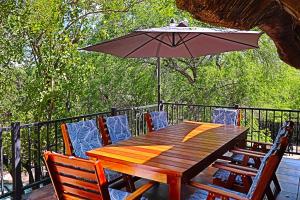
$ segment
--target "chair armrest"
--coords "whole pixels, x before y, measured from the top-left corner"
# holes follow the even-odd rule
[[[263,152],[255,151],[247,149],[244,149],[236,147],[235,149],[234,147],[234,150],[241,151],[254,154],[260,155],[264,156],[266,154]]]
[[[221,162],[217,161],[211,166],[218,168],[219,167],[216,167],[220,165],[229,167],[239,169],[245,171],[254,172],[252,173],[257,173],[258,170],[254,168],[245,166],[238,165],[230,163],[225,162]]]
[[[231,172],[232,172],[239,175],[252,176],[256,176],[257,172],[258,171],[254,171],[246,169],[246,170],[241,168],[235,167],[230,166],[216,163],[215,164],[214,162],[213,167],[225,170]]]
[[[253,153],[249,153],[244,151],[232,150],[230,151],[233,153],[240,154],[249,156],[250,157],[259,158],[263,158],[264,156],[265,155],[260,155]]]
[[[152,188],[154,186],[158,184],[158,183],[153,181],[149,181],[149,182],[140,187],[134,192],[127,196],[126,200],[135,200],[141,197],[143,193],[144,193],[148,190]]]
[[[214,194],[219,195],[223,197],[234,198],[232,199],[243,200],[248,200],[248,198],[243,197],[237,194],[233,193],[217,188],[207,185],[199,183],[192,181],[191,182],[190,180],[189,185],[197,188],[203,190],[207,191]]]

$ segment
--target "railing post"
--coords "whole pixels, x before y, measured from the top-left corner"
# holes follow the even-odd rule
[[[11,161],[12,167],[13,187],[14,194],[13,195],[13,199],[17,200],[21,199],[22,195],[22,188],[21,169],[21,148],[20,129],[20,122],[16,122],[11,124],[11,132],[12,152],[12,163]]]
[[[237,125],[238,126],[242,125],[241,124],[242,115],[240,114],[242,114],[240,110],[239,109],[239,105],[237,104],[233,107],[237,110],[239,110],[238,114]]]
[[[1,183],[0,188],[1,186],[0,194],[2,195],[4,192],[4,188],[2,187],[4,187],[3,172],[3,164],[4,166],[3,159],[3,154],[2,139],[2,128],[0,128],[0,169],[1,167],[0,172],[0,185]]]
[[[117,114],[117,108],[113,107],[111,109],[111,116],[116,116]]]
[[[162,99],[159,103],[159,111],[162,111],[163,109],[163,103]]]

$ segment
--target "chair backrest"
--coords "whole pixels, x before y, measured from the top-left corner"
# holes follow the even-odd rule
[[[251,186],[247,195],[247,198],[250,199],[254,200],[258,200],[262,199],[265,193],[266,188],[270,183],[272,179],[274,173],[280,161],[278,153],[278,149],[274,148],[271,148],[267,154],[265,155],[259,168],[256,176],[254,177],[253,182]]]
[[[272,145],[271,149],[268,152],[264,157],[261,162],[261,164],[251,186],[247,195],[248,199],[258,200],[262,199],[265,193],[266,187],[268,185],[269,185],[278,167],[286,149],[288,145],[288,139],[290,135],[291,135],[293,131],[294,123],[291,121],[286,121],[280,129],[278,133],[278,141]]]
[[[132,135],[130,131],[128,122],[127,115],[117,115],[119,116],[105,117],[107,118],[100,117],[99,120],[99,126],[103,141],[104,145],[113,144],[118,142],[124,140],[131,138]]]
[[[279,129],[275,139],[274,141],[274,145],[279,145],[280,141],[281,138],[285,136],[288,136],[286,137],[291,138],[293,134],[294,126],[294,122],[290,121],[286,121]]]
[[[148,132],[155,131],[164,128],[168,126],[167,113],[164,111],[155,111],[153,112],[147,113],[145,114],[145,118],[147,125]]]
[[[94,161],[82,159],[71,156],[66,156],[59,154],[46,151],[44,154],[45,163],[55,190],[56,195],[59,200],[70,199],[101,199],[109,200],[110,198],[108,190],[108,185],[104,173],[103,168],[99,161],[94,162]]]
[[[211,122],[216,123],[228,125],[240,126],[240,113],[238,109],[231,109],[217,108],[213,110],[213,121]]]
[[[93,120],[80,121],[78,122],[62,124],[61,127],[64,142],[66,150],[66,155],[74,155],[78,157],[87,159],[88,158],[85,153],[87,151],[103,146],[101,136],[98,129],[96,124],[96,120],[92,119]]]

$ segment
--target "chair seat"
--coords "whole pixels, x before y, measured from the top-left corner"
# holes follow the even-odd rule
[[[107,169],[104,169],[105,174],[108,181],[109,182],[114,180],[122,176],[122,174],[118,172]]]
[[[123,191],[115,189],[109,188],[108,187],[109,191],[110,199],[113,200],[125,200],[130,193]],[[141,200],[147,200],[147,198],[142,196],[140,199]]]
[[[209,192],[204,190],[198,189],[197,190],[193,192],[194,193],[190,195],[187,199],[188,200],[206,200],[209,193],[207,193]],[[213,186],[212,187],[220,189],[229,193],[233,193],[238,195],[242,197],[246,197],[247,195],[242,193],[231,190],[221,187],[214,185],[209,184],[209,186]],[[219,198],[215,198],[215,200],[222,200]],[[229,200],[233,200],[235,199],[229,198]]]
[[[231,157],[234,162],[238,163],[242,163],[244,159],[244,155],[240,154],[233,154],[232,157]],[[253,158],[249,158],[248,163],[248,165],[253,165],[251,166],[255,165],[255,162]]]
[[[221,169],[217,170],[215,174],[214,173],[213,178],[215,178],[219,179],[223,182],[227,182],[228,178],[229,180],[230,173],[229,171]],[[235,179],[235,183],[239,185],[243,185],[243,183],[242,179],[240,175],[237,175]]]

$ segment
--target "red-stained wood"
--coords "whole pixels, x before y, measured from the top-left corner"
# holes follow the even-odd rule
[[[181,188],[182,182],[181,177],[172,176],[168,176],[167,179],[167,183],[170,185],[169,190],[169,199],[174,200],[180,200],[181,198]]]
[[[103,143],[104,146],[112,144],[111,139],[109,133],[108,126],[107,128],[106,119],[103,117],[99,117],[98,120],[98,124]],[[128,192],[132,192],[135,191],[135,186],[133,177],[125,174],[122,175],[123,180],[126,184],[126,189]]]
[[[153,127],[152,119],[150,113],[146,112],[144,116],[145,116],[146,126],[147,124],[147,129],[148,133],[153,131],[154,130]]]
[[[255,163],[254,167],[258,169],[261,164],[261,159],[264,157],[265,153],[260,152],[247,149],[236,148],[231,152],[238,154],[240,154],[244,156],[243,162],[241,164],[244,166],[240,166],[228,163],[217,162],[213,164],[213,166],[220,169],[227,170],[230,174],[228,180],[224,181],[218,178],[214,178],[213,181],[214,184],[227,188],[233,189],[240,192],[246,192],[249,190],[252,181],[251,176],[255,176],[256,172],[250,169],[252,168],[246,167],[250,158],[254,159]],[[286,128],[286,134],[280,139],[280,143],[277,149],[277,156],[279,161],[275,167],[275,169],[272,175],[272,180],[275,186],[275,195],[281,191],[281,188],[275,173],[281,160],[288,145],[289,138],[292,137],[294,122],[289,122]],[[243,185],[237,184],[230,179],[234,180],[237,174],[242,176]],[[269,200],[270,199],[274,199],[273,194],[269,187],[265,190]],[[265,144],[271,145],[268,143],[260,143]],[[263,150],[267,150],[264,147]]]
[[[191,179],[216,160],[220,156],[232,148],[238,143],[246,138],[247,128],[241,127],[228,126],[219,124],[192,122],[185,122],[180,124],[172,126],[156,131],[149,132],[148,134],[132,138],[128,140],[120,142],[116,144],[93,150],[87,152],[87,155],[93,158],[99,159],[105,168],[107,168],[124,173],[162,182],[170,184],[170,189],[169,194],[173,199],[180,198],[181,184]]]
[[[73,149],[70,138],[69,139],[69,135],[68,133],[66,124],[62,123],[64,124],[61,124],[61,128],[63,139],[65,146],[66,155],[70,155],[69,156],[73,155]]]
[[[110,198],[108,187],[108,183],[105,176],[103,168],[100,161],[95,161],[82,159],[63,155],[46,151],[44,154],[44,158],[46,166],[54,188],[57,199],[61,200],[72,199],[90,199],[109,200]],[[144,184],[137,190],[131,194],[129,194],[128,199],[132,200],[139,199],[142,195],[145,192],[154,186],[157,183],[151,181],[145,184]]]
[[[108,130],[106,123],[106,119],[103,117],[99,117],[98,119],[98,123],[102,139],[103,143],[103,145],[107,145],[111,144],[111,142]]]
[[[93,162],[89,160],[80,159],[78,158],[65,156],[47,151],[44,154],[44,158],[46,166],[48,171],[58,199],[67,199],[78,198],[103,199],[110,199],[108,191],[107,182],[104,173],[103,169],[99,161]],[[83,164],[82,168],[79,167]]]

